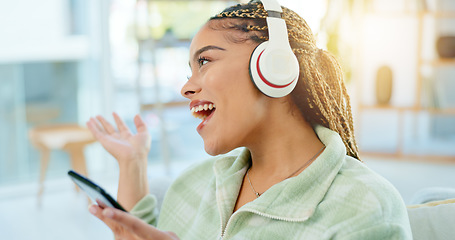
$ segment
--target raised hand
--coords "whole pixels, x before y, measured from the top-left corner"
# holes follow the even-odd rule
[[[112,113],[117,126],[117,131],[103,116],[98,116],[90,119],[86,124],[95,137],[110,154],[117,159],[119,166],[119,182],[117,198],[120,203],[128,210],[132,209],[139,200],[149,193],[147,178],[147,156],[150,149],[151,141],[151,137],[144,122],[139,115],[135,115],[134,122],[137,130],[137,134],[132,134],[130,130],[119,116],[115,113]]]
[[[101,116],[97,116],[96,119],[92,118],[87,122],[87,126],[95,137],[109,153],[119,161],[119,165],[125,162],[140,160],[146,160],[148,152],[149,152],[151,143],[151,137],[147,130],[147,128],[141,117],[139,115],[135,115],[134,122],[137,130],[137,134],[132,134],[130,130],[119,116],[115,112],[113,115],[118,130],[115,129],[106,119]]]

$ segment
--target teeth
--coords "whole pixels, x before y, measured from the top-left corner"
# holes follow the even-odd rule
[[[193,116],[199,119],[203,120],[208,117],[204,115],[201,115],[193,113]]]
[[[190,110],[193,116],[195,117],[203,120],[207,118],[208,117],[204,114],[196,114],[199,112],[205,110],[205,111],[209,110],[213,110],[215,107],[216,109],[215,105],[210,103],[211,104],[206,104],[193,107]]]
[[[215,108],[215,105],[213,104],[206,104],[202,105],[196,106],[192,108],[191,107],[191,112],[194,113],[196,113],[203,110],[211,110]]]

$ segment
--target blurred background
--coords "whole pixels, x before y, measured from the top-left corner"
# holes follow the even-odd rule
[[[245,1],[205,0],[21,0],[12,1],[0,0],[0,238],[12,239],[105,239],[112,236],[107,228],[87,213],[87,200],[83,194],[76,192],[65,172],[72,168],[88,175],[115,196],[118,176],[116,161],[95,142],[85,128],[85,123],[91,116],[102,115],[112,121],[111,113],[115,111],[134,129],[133,118],[138,113],[146,120],[153,138],[149,161],[149,178],[177,176],[188,165],[208,157],[204,151],[202,141],[195,130],[199,121],[189,114],[187,101],[178,93],[190,74],[188,64],[188,49],[192,37],[206,20],[228,6]],[[385,177],[397,187],[406,203],[411,203],[414,192],[427,187],[455,187],[455,102],[455,2],[450,0],[282,0],[281,4],[295,11],[307,21],[316,37],[319,47],[334,53],[342,64],[354,114],[357,140],[360,148],[360,155],[367,165]]]

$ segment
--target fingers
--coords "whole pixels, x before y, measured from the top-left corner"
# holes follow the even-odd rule
[[[87,125],[92,132],[95,133],[102,133],[113,134],[117,132],[114,126],[110,123],[103,117],[99,115],[95,117],[97,118],[90,118],[90,119],[87,123]],[[130,134],[130,130],[129,129],[123,121],[118,115],[117,113],[113,113],[114,119],[118,128],[119,132],[122,134]]]
[[[126,232],[130,232],[137,236],[141,239],[152,239],[156,240],[167,239],[173,239],[175,235],[171,235],[167,233],[160,231],[154,227],[146,223],[140,219],[128,213],[112,208],[105,208],[102,213],[104,217],[108,218],[122,226]]]
[[[95,204],[94,204],[89,207],[89,212],[102,221],[111,229],[114,234],[114,235],[118,235],[122,234],[123,230],[122,226],[109,218],[103,215],[103,208]]]
[[[113,231],[114,235],[119,236],[136,236],[142,239],[146,239],[163,240],[168,239],[174,240],[178,239],[177,234],[170,232],[163,232],[150,225],[146,223],[140,219],[126,212],[116,209],[108,207],[101,207],[95,204],[89,207],[89,211],[98,218],[102,221]]]
[[[96,199],[96,202],[100,208],[105,209],[103,208],[109,207],[105,204],[103,203],[105,202],[100,201],[102,200]]]
[[[129,129],[124,122],[118,115],[118,114],[114,112],[113,115],[114,119],[119,130],[120,134],[131,134],[130,130]]]
[[[98,115],[97,117],[96,115],[96,121],[94,118],[90,118],[90,121],[86,123],[89,124],[89,123],[99,131],[101,132],[105,132],[109,134],[115,133],[116,131],[115,127],[111,124],[103,117]],[[114,112],[113,115],[115,121],[117,126],[120,133],[130,133],[130,129],[128,127],[124,122],[119,116],[118,114]],[[135,124],[138,131],[146,131],[147,129],[145,124],[140,115],[136,115],[134,119]]]
[[[116,130],[105,118],[101,116],[97,116],[96,118],[101,124],[105,130],[108,134],[112,134],[116,132]]]
[[[144,239],[148,239],[152,237],[155,232],[160,232],[154,228],[143,221],[125,212],[119,211],[115,209],[111,208],[107,208],[103,210],[102,214],[106,217],[121,225],[128,231],[132,232],[139,237]]]
[[[95,138],[99,139],[104,135],[104,131],[98,123],[95,118],[90,118],[90,119],[86,124],[89,129],[95,137]]]

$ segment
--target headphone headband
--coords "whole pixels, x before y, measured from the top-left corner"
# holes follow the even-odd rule
[[[282,13],[282,10],[280,4],[275,0],[261,0],[262,4],[263,4],[264,8],[267,12],[271,11],[278,12]]]

